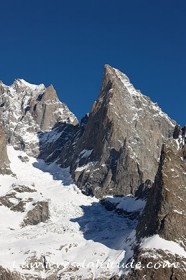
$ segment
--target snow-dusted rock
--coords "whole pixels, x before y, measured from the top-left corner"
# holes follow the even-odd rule
[[[1,81],[0,88],[0,109],[1,119],[7,131],[8,142],[12,144],[15,148],[24,150],[31,155],[38,155],[40,151],[38,133],[42,131],[50,131],[58,122],[76,124],[78,119],[73,115],[65,104],[60,102],[52,85],[47,88],[42,84],[40,85],[36,85],[30,84],[22,79],[18,79],[10,86],[6,86]]]

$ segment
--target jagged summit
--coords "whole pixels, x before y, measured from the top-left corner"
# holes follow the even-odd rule
[[[77,119],[64,103],[60,102],[53,86],[51,85],[47,88],[43,85],[45,84],[35,85],[29,83],[22,79],[17,79],[11,86],[7,86],[2,83],[0,85],[0,109],[1,119],[6,130],[8,142],[18,149],[23,149],[30,154],[35,155],[39,154],[39,140],[37,134],[41,131],[50,131],[58,122],[74,124],[78,123]]]
[[[173,134],[174,128],[176,123],[172,120],[154,103],[147,97],[143,95],[133,87],[126,75],[106,64],[103,79],[100,94],[91,111],[85,131],[79,144],[78,151],[80,155],[83,150],[92,150],[90,156],[83,161],[76,161],[76,166],[74,167],[76,179],[84,189],[94,188],[93,193],[98,195],[103,193],[128,194],[132,192],[134,194],[139,185],[144,183],[148,179],[153,180],[156,173],[161,150],[162,143]],[[87,167],[83,169],[82,165]],[[125,179],[125,184],[122,183]]]
[[[46,88],[44,84],[38,84],[40,85],[32,84],[23,79],[19,78],[17,79],[15,79],[13,83],[11,85],[7,85],[2,82],[4,81],[0,81],[0,86],[6,88],[7,88],[11,91],[15,90],[15,91],[19,88],[23,90],[25,89],[26,90],[29,92],[30,91],[42,90],[42,89],[44,90]]]
[[[126,74],[125,74],[119,70],[113,67],[108,64],[105,64],[104,68],[105,74],[110,75],[110,77],[114,77],[117,78],[115,77],[123,78],[121,79],[128,81],[126,82],[130,82],[130,81]]]
[[[171,120],[171,118],[164,112],[162,110],[158,105],[157,102],[153,102],[149,97],[142,94],[140,90],[135,89],[135,88],[126,74],[123,73],[117,69],[107,64],[104,67],[104,74],[103,81],[107,81],[107,86],[109,85],[113,87],[108,92],[109,94],[111,91],[113,96],[113,88],[116,87],[122,92],[126,95],[126,94],[130,96],[130,100],[129,98],[128,101],[132,102],[133,99],[136,104],[137,103],[139,99],[138,109],[139,108],[141,103],[141,108],[150,106],[152,108],[150,108],[155,117],[158,114],[167,118],[174,127],[175,125],[175,121]],[[135,108],[135,104],[134,104],[133,108]]]
[[[139,90],[136,90],[130,81],[131,80],[127,77],[128,76],[117,69],[107,64],[104,67],[105,75],[106,77],[107,75],[111,82],[116,82],[115,79],[117,80],[119,79],[122,83],[124,87],[126,87],[129,93],[132,94],[139,96],[143,95],[142,94]]]

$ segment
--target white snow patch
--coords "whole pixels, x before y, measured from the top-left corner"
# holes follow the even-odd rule
[[[144,239],[141,244],[141,248],[144,249],[158,249],[162,250],[167,251],[174,255],[176,254],[182,257],[186,257],[186,252],[183,247],[182,247],[177,243],[173,241],[169,241],[162,238],[158,235],[157,234],[150,237]]]
[[[89,150],[85,149],[81,151],[79,155],[80,158],[86,158],[90,156],[93,150]]]
[[[174,210],[172,211],[178,214],[182,215],[184,213],[182,211]]]
[[[86,169],[90,166],[90,163],[87,164],[76,168],[75,172],[80,172]]]

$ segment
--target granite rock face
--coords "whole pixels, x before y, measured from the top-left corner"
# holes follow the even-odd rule
[[[10,168],[9,161],[7,153],[6,139],[6,135],[4,127],[1,124],[0,127],[0,174],[9,174],[11,173]]]
[[[71,171],[74,179],[78,186],[87,194],[93,194],[100,197],[106,194],[119,195],[134,194],[140,185],[144,184],[147,179],[153,181],[158,167],[158,162],[161,151],[161,147],[164,141],[173,135],[175,124],[167,115],[162,112],[158,105],[153,103],[149,98],[143,95],[133,87],[128,78],[118,70],[106,65],[101,90],[98,99],[93,106],[85,129],[78,143],[76,142],[75,158],[71,165]]]
[[[185,213],[186,207],[186,194],[185,190],[186,182],[186,165],[183,158],[184,149],[178,149],[178,143],[174,140],[169,140],[163,145],[160,162],[159,168],[149,197],[137,230],[137,234],[139,238],[150,236],[155,234],[159,234],[163,238],[167,240],[177,241],[179,239],[185,249],[186,247],[185,239],[186,237],[185,231],[186,225]]]
[[[186,207],[186,194],[185,190],[186,182],[186,165],[184,160],[185,144],[185,138],[184,129],[178,131],[177,140],[170,139],[163,145],[162,149],[160,162],[157,174],[149,195],[146,206],[137,226],[136,235],[138,242],[135,251],[135,261],[136,263],[140,262],[144,264],[152,263],[153,265],[155,262],[164,263],[169,262],[170,267],[161,267],[158,269],[147,269],[146,264],[142,270],[134,270],[126,279],[141,279],[145,274],[147,279],[185,279],[186,275],[185,268],[186,255],[181,257],[179,254],[180,249],[177,250],[175,255],[164,251],[151,248],[151,249],[145,250],[141,245],[144,239],[152,237],[157,235],[164,240],[178,243],[182,251],[186,250],[186,235],[185,231],[186,225],[185,213]],[[171,251],[171,242],[169,245]],[[176,263],[178,267],[174,267]]]

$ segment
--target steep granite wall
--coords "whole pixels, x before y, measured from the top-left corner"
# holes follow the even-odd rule
[[[133,87],[126,75],[106,64],[101,90],[98,99],[93,106],[84,132],[78,143],[76,143],[76,157],[71,166],[73,177],[80,188],[87,194],[92,193],[99,197],[108,194],[122,195],[125,194],[134,194],[140,185],[149,179],[153,182],[157,169],[162,145],[164,141],[173,135],[175,124],[160,108],[147,97],[143,95]]]

